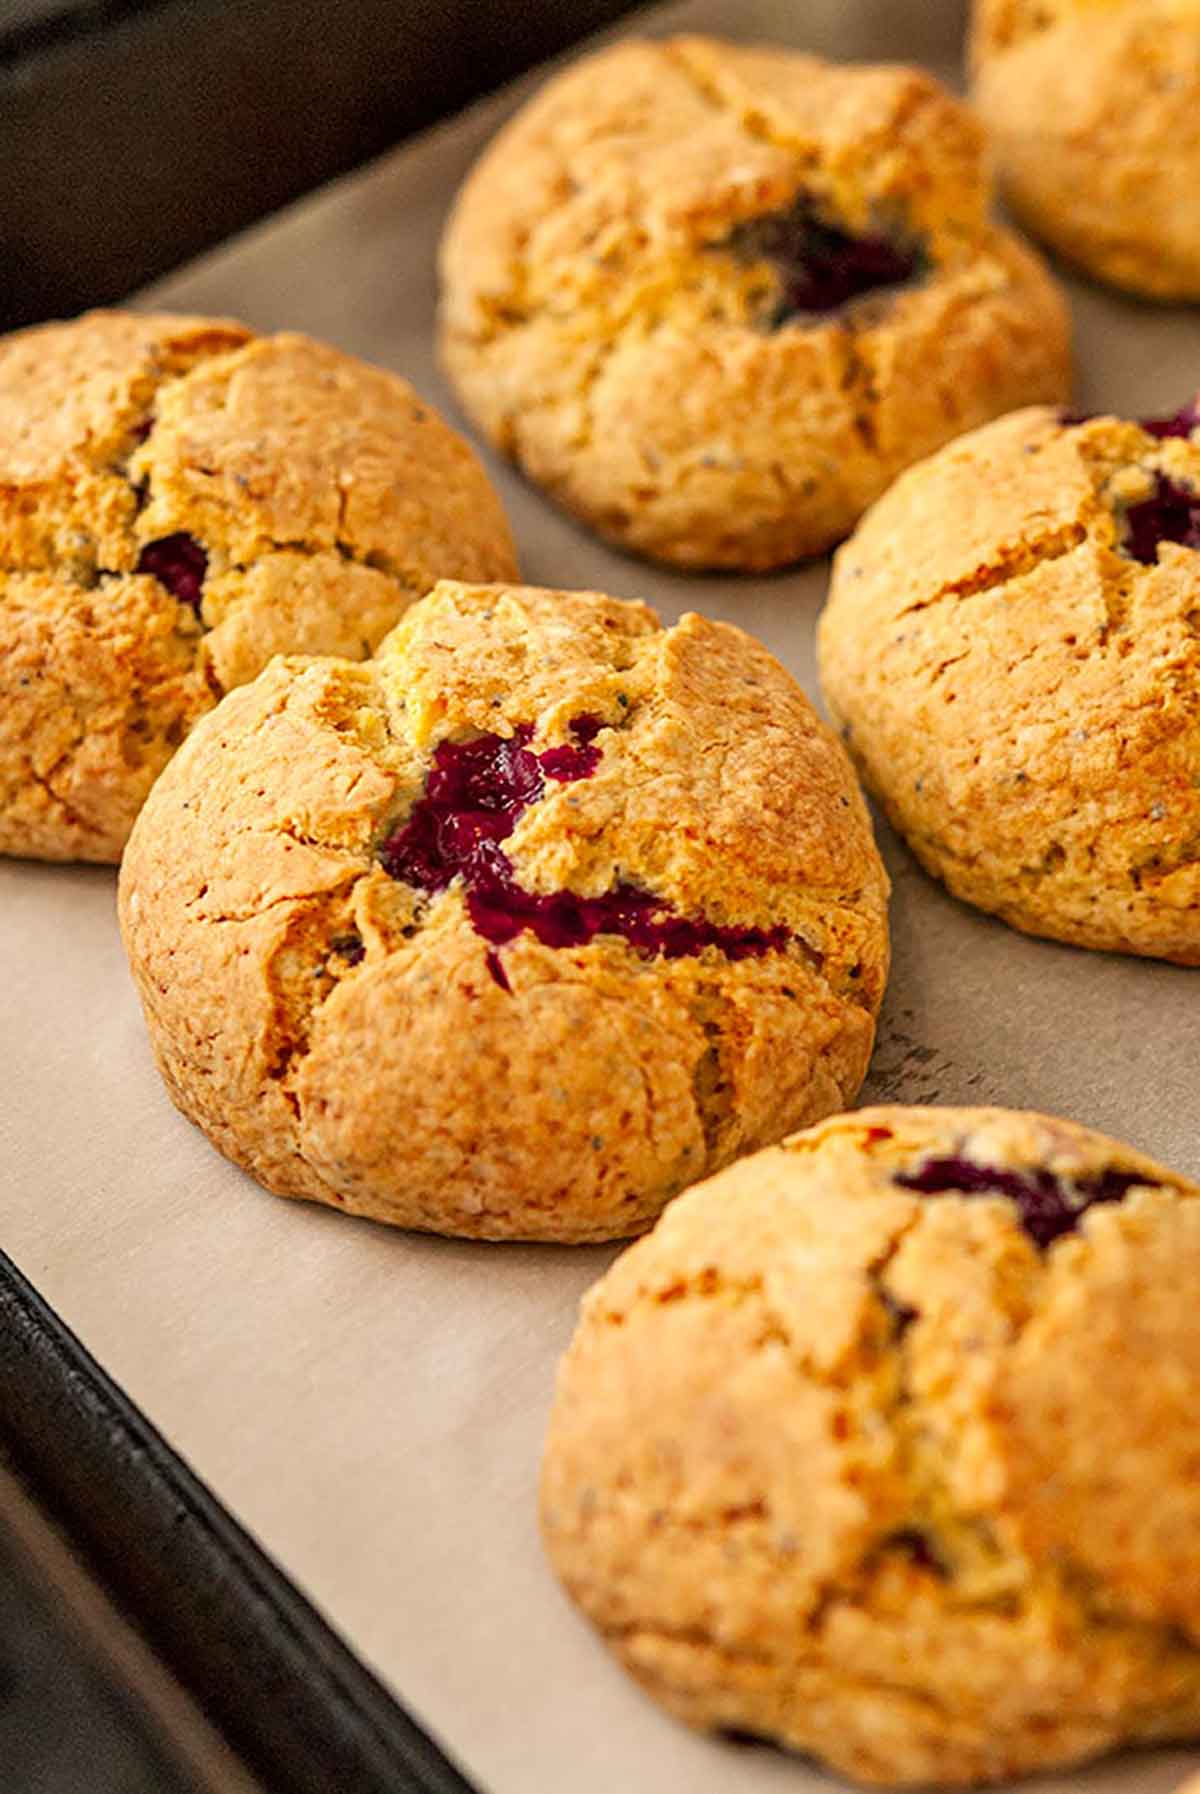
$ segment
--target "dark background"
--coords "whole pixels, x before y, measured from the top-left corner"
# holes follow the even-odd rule
[[[633,0],[12,0],[0,2],[0,330],[112,301],[338,173],[345,171],[630,9]]]
[[[0,1529],[0,1770],[8,1794],[197,1794],[197,1785],[171,1756],[170,1748],[120,1681],[83,1643],[52,1586],[41,1578],[7,1531]]]

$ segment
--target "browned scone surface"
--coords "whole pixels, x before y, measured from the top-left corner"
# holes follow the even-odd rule
[[[696,1176],[852,1101],[865,1072],[887,971],[886,880],[848,760],[789,675],[739,629],[691,616],[664,630],[647,607],[596,595],[444,583],[408,613],[372,662],[279,660],[200,724],[152,791],[121,868],[121,921],[160,1067],[178,1106],[268,1188],[414,1227],[478,1237],[579,1240],[633,1235]]]
[[[0,852],[51,859],[117,860],[146,791],[192,724],[229,689],[253,678],[277,651],[368,655],[407,607],[443,574],[482,579],[513,576],[516,566],[505,518],[472,452],[401,379],[299,335],[257,337],[237,323],[174,316],[99,313],[0,339]]]
[[[972,46],[973,98],[990,131],[1003,193],[1017,216],[1036,236],[1099,278],[1153,299],[1200,300],[1200,210],[1194,200],[1200,184],[1200,0],[975,0]]]
[[[1200,412],[1192,405],[1173,419],[1065,421],[1053,411],[1029,410],[986,427],[901,477],[839,553],[819,636],[823,691],[858,767],[920,859],[954,894],[1028,931],[1084,945],[1200,963]]]
[[[1068,1122],[1012,1111],[882,1108],[834,1118],[732,1167],[673,1202],[651,1235],[625,1253],[589,1295],[559,1378],[542,1471],[542,1522],[549,1555],[568,1592],[647,1691],[692,1725],[771,1737],[859,1780],[882,1784],[991,1782],[1077,1763],[1123,1743],[1192,1738],[1200,1729],[1200,1485],[1195,1417],[1200,1396],[1200,1189],[1122,1145]]]
[[[843,537],[899,470],[962,431],[1021,404],[1065,398],[1070,375],[1066,304],[1035,256],[991,223],[981,133],[971,115],[922,70],[898,66],[838,66],[790,51],[690,37],[623,43],[586,58],[550,81],[499,135],[463,186],[441,252],[443,358],[470,415],[549,494],[619,545],[686,567],[771,568],[821,551]]]

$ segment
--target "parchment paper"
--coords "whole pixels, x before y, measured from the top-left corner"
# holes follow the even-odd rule
[[[354,1646],[490,1794],[765,1794],[818,1788],[818,1772],[780,1755],[701,1740],[658,1713],[626,1680],[560,1596],[539,1555],[534,1480],[555,1362],[569,1335],[578,1297],[612,1256],[608,1250],[480,1247],[413,1237],[265,1195],[224,1161],[173,1111],[155,1075],[115,929],[112,873],[0,862],[0,960],[5,998],[0,1033],[0,1241],[113,1375]],[[1193,1175],[1200,1175],[1195,1110],[1200,974],[1027,940],[953,902],[881,831],[893,878],[895,967],[866,1098],[1037,1105],[1110,1130]],[[453,405],[431,359],[434,243],[453,187],[515,97],[510,93],[300,206],[156,289],[154,302],[241,316],[262,329],[297,326],[404,372],[443,409]],[[675,578],[604,550],[503,468],[495,468],[531,580],[649,598],[670,619],[690,607],[735,620],[763,638],[816,696],[811,640],[826,568],[758,580]],[[963,18],[954,0],[700,0],[643,14],[628,29],[702,27],[855,57],[910,56],[953,69]],[[1146,413],[1174,410],[1200,382],[1200,314],[1143,307],[1076,285],[1080,405]],[[1093,1790],[1166,1790],[1200,1757],[1179,1752],[1123,1759],[1069,1779]]]

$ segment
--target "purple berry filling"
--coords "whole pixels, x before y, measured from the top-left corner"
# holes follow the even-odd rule
[[[1147,1181],[1139,1174],[1110,1169],[1092,1178],[1067,1183],[1047,1170],[1017,1171],[979,1164],[957,1155],[927,1159],[915,1172],[895,1174],[895,1183],[923,1194],[1005,1195],[1015,1203],[1025,1233],[1041,1248],[1075,1228],[1081,1215],[1093,1205],[1120,1201],[1131,1187]]]
[[[591,776],[600,762],[601,751],[595,744],[595,738],[604,725],[601,719],[590,715],[585,715],[571,721],[570,728],[579,745],[567,744],[547,751],[537,758],[543,772],[558,782],[573,782]]]
[[[866,294],[904,284],[926,271],[927,259],[915,245],[906,245],[881,235],[856,236],[819,218],[808,200],[801,198],[787,210],[750,220],[739,226],[727,241],[735,254],[747,261],[766,260],[773,265],[781,287],[780,299],[769,325],[775,329],[799,316],[826,314]]]
[[[1156,564],[1158,546],[1165,541],[1200,550],[1200,493],[1159,472],[1155,476],[1155,487],[1150,497],[1127,508],[1124,514],[1126,529],[1123,550],[1128,556],[1146,565]],[[1187,439],[1200,428],[1200,399],[1196,399],[1172,416],[1137,419],[1140,428],[1156,440]],[[1065,427],[1075,427],[1091,421],[1099,414],[1063,414],[1060,420]]]
[[[786,946],[787,932],[782,926],[769,930],[723,926],[676,916],[663,901],[624,882],[597,898],[586,898],[568,891],[545,894],[524,892],[517,884],[505,856],[497,852],[496,863],[468,892],[467,908],[477,932],[496,945],[507,944],[526,928],[548,947],[581,947],[601,934],[617,934],[646,955],[673,958],[696,955],[706,946],[715,946],[733,960],[755,957]]]
[[[1148,566],[1156,563],[1158,546],[1164,542],[1176,543],[1191,549],[1200,549],[1200,494],[1160,474],[1156,474],[1154,492],[1149,498],[1129,507],[1125,512],[1126,533],[1123,546],[1125,554]]]
[[[437,892],[461,877],[466,887],[466,906],[474,929],[495,949],[528,930],[543,944],[555,948],[583,946],[601,934],[617,934],[646,955],[674,958],[695,954],[712,945],[735,961],[784,948],[789,938],[786,928],[741,928],[681,917],[664,901],[623,881],[599,897],[585,897],[570,891],[539,893],[524,891],[502,846],[527,808],[544,796],[546,776],[563,783],[591,777],[602,755],[594,740],[604,723],[593,716],[580,716],[569,725],[575,741],[537,755],[528,750],[533,728],[521,724],[508,739],[490,733],[465,743],[442,742],[436,749],[424,796],[415,804],[407,822],[385,841],[378,856],[387,874],[418,889]],[[488,952],[487,966],[497,985],[509,988],[497,954]]]
[[[1170,417],[1142,419],[1139,425],[1145,432],[1158,439],[1187,438],[1200,426],[1200,400],[1194,400],[1177,413]]]
[[[205,549],[190,535],[185,532],[177,532],[147,544],[142,550],[135,571],[153,576],[181,603],[189,605],[199,618],[203,585],[207,573],[208,559]]]
[[[522,724],[509,739],[489,734],[465,743],[442,742],[436,750],[424,797],[417,802],[407,823],[386,840],[379,855],[385,870],[397,880],[431,892],[445,889],[459,875],[472,887],[489,876],[489,850],[506,866],[507,861],[496,845],[510,836],[524,810],[543,795],[544,781],[538,758],[526,748],[533,728]]]

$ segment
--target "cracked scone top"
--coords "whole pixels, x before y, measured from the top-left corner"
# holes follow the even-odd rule
[[[1101,279],[1154,299],[1200,299],[1200,210],[1194,197],[1200,185],[1200,0],[976,0],[972,41],[973,98],[989,128],[1004,196],[1020,220],[1047,243]]]
[[[923,864],[957,896],[1030,932],[1088,946],[1200,963],[1200,409],[1188,404],[1177,415],[1132,422],[1104,416],[1080,421],[1035,408],[987,426],[904,475],[840,551],[819,633],[822,685],[854,760]]]
[[[407,1226],[477,1237],[579,1240],[634,1234],[696,1176],[851,1101],[865,1072],[887,968],[886,880],[848,759],[794,682],[762,647],[734,627],[692,616],[665,630],[647,607],[597,595],[444,583],[408,613],[371,663],[278,661],[201,723],[154,789],[134,831],[121,872],[121,921],[160,1067],[178,1106],[267,1187]]]
[[[511,577],[516,565],[504,515],[473,453],[401,379],[298,335],[256,336],[237,323],[179,316],[99,313],[0,339],[0,852],[49,859],[117,860],[146,791],[190,727],[229,689],[253,678],[277,651],[368,655],[411,602],[443,575],[480,579]]]
[[[442,356],[468,410],[487,435],[560,502],[619,545],[684,567],[771,568],[823,550],[843,537],[898,471],[960,432],[1021,404],[1064,398],[1069,380],[1068,320],[1062,298],[1037,259],[988,220],[989,191],[978,128],[967,112],[922,71],[901,67],[840,67],[782,49],[747,48],[691,37],[621,44],[589,57],[551,81],[498,136],[464,186],[442,243]]]
[[[867,1783],[987,1782],[1077,1762],[1124,1743],[1188,1738],[1200,1731],[1200,1483],[1196,1475],[1196,1416],[1200,1400],[1200,1190],[1123,1146],[1068,1122],[1006,1111],[881,1108],[838,1117],[735,1165],[672,1203],[651,1235],[625,1253],[589,1295],[559,1378],[542,1471],[542,1520],[549,1557],[569,1592],[645,1689],[692,1725],[772,1738]]]

